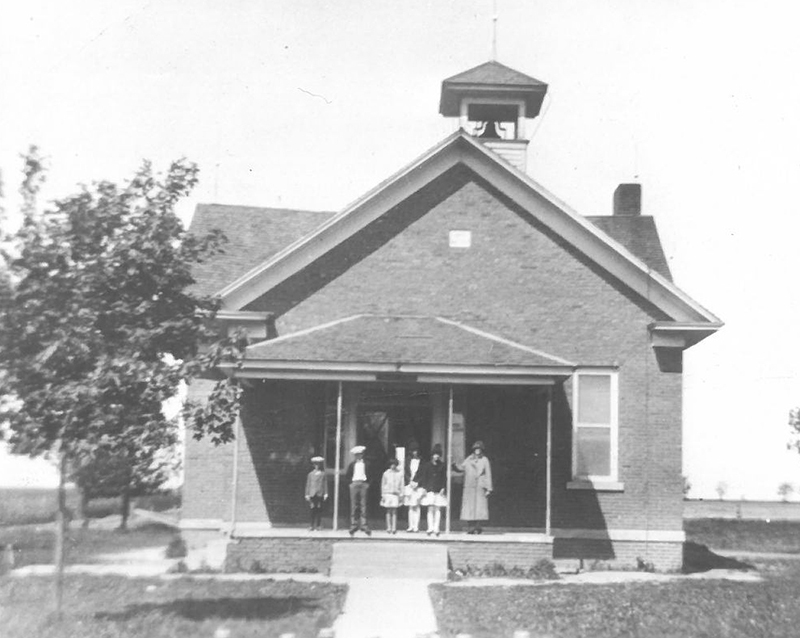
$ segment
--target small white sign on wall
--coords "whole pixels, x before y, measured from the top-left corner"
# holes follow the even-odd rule
[[[467,230],[451,230],[449,233],[449,246],[452,248],[471,248],[471,231]]]

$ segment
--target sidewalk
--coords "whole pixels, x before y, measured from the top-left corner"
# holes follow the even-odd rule
[[[437,630],[436,619],[427,587],[434,581],[416,579],[354,578],[348,580],[349,588],[343,612],[337,619],[334,625],[336,638],[419,638],[434,635]]]

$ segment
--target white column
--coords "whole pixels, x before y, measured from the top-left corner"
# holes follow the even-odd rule
[[[525,140],[525,128],[526,112],[525,105],[524,101],[519,105],[517,123],[516,139],[521,140]]]
[[[235,419],[234,430],[233,455],[231,493],[231,518],[229,535],[233,536],[237,515],[238,479],[239,445],[239,439],[241,435],[241,417],[240,415]]]
[[[334,485],[334,496],[333,523],[332,527],[334,531],[338,530],[339,506],[340,482],[341,456],[342,424],[342,382],[338,381],[337,410],[335,466]]]
[[[452,511],[451,508],[452,503],[451,498],[452,476],[452,455],[453,421],[453,388],[449,386],[448,416],[447,421],[447,456],[446,461],[447,483],[446,487],[447,505],[445,533],[449,535],[451,528]]]
[[[460,110],[459,125],[462,130],[468,131],[468,106],[466,102],[462,99],[460,106]]]
[[[551,474],[552,470],[552,398],[553,392],[552,388],[548,387],[547,392],[547,428],[546,473],[546,509],[545,532],[548,537],[551,533],[551,504],[552,478]]]

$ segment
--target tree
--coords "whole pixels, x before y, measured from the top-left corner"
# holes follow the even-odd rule
[[[726,482],[722,481],[716,485],[715,490],[718,496],[719,500],[723,500],[728,490],[728,486]]]
[[[691,490],[692,486],[690,481],[688,477],[687,476],[683,476],[683,494],[684,498],[688,497],[688,495]]]
[[[102,497],[121,497],[120,507],[121,515],[120,529],[125,531],[130,513],[131,497],[151,493],[160,487],[169,479],[176,464],[173,449],[176,443],[174,428],[165,429],[163,445],[141,448],[132,465],[128,460],[101,448],[79,461],[79,465],[71,469],[70,476],[80,489],[81,509],[84,514],[83,521],[84,528],[89,524],[86,515],[88,501]]]
[[[790,439],[787,445],[788,450],[794,449],[800,452],[800,407],[790,410],[789,415]]]
[[[176,424],[165,417],[161,404],[177,394],[180,382],[208,372],[221,358],[237,359],[240,343],[225,341],[204,349],[203,345],[219,338],[212,324],[218,303],[191,293],[191,266],[219,250],[224,239],[219,231],[200,238],[188,235],[174,211],[175,203],[197,183],[197,167],[184,161],[174,162],[164,177],[155,176],[147,162],[124,187],[103,181],[38,212],[36,198],[43,179],[43,162],[34,148],[25,158],[23,188],[23,223],[19,230],[3,239],[12,288],[0,315],[0,359],[4,396],[16,397],[15,408],[5,412],[12,450],[34,456],[50,454],[58,460],[60,480],[57,518],[55,607],[60,615],[63,587],[65,499],[64,486],[69,465],[79,467],[95,458],[113,459],[124,494],[131,492],[155,451],[169,448],[176,441]],[[222,379],[206,405],[192,406],[187,415],[196,438],[208,435],[216,444],[232,440],[240,390],[235,382]]]
[[[781,498],[783,502],[787,502],[789,498],[794,491],[794,488],[792,484],[788,482],[784,482],[779,485],[777,492]]]

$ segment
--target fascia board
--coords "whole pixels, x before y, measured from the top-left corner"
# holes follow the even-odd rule
[[[666,347],[686,349],[694,345],[717,331],[724,325],[722,322],[714,323],[666,322],[654,322],[648,326],[651,336],[651,346],[656,347]]]
[[[496,376],[510,375],[515,376],[527,375],[536,376],[569,376],[574,368],[570,366],[514,366],[450,365],[403,363],[340,362],[334,361],[263,360],[251,360],[245,359],[239,363],[222,363],[219,368],[234,370],[332,370],[346,372],[365,372],[389,374],[397,373],[414,374],[488,374]]]

